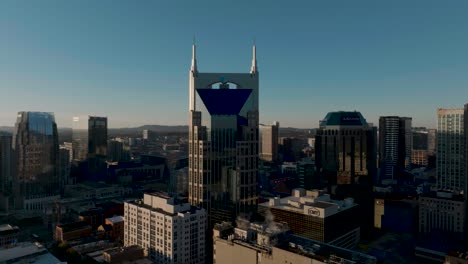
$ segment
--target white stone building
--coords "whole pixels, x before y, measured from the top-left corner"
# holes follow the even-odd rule
[[[205,263],[205,236],[207,228],[207,215],[205,210],[191,206],[189,203],[183,203],[175,197],[171,197],[164,193],[153,193],[149,194],[144,194],[143,200],[134,201],[125,203],[124,207],[125,229],[124,242],[125,246],[138,245],[145,249],[145,254],[155,263],[188,263],[192,264]]]

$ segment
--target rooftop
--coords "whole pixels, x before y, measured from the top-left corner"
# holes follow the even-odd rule
[[[323,218],[330,216],[353,207],[357,205],[352,198],[347,198],[343,200],[332,200],[329,195],[320,190],[305,190],[301,188],[297,188],[292,191],[292,195],[287,197],[281,198],[278,197],[272,198],[267,202],[260,204],[260,206],[284,210],[301,214]]]
[[[276,249],[281,249],[295,254],[302,255],[310,259],[318,260],[322,262],[333,261],[332,263],[358,263],[373,264],[377,262],[376,258],[371,256],[354,251],[334,246],[328,244],[302,237],[293,235],[284,228],[280,223],[272,222],[260,224],[248,222],[249,226],[246,230],[239,230],[239,227],[234,230],[231,224],[225,222],[220,224],[215,225],[215,230],[219,230],[218,239],[229,241],[240,246],[247,247],[259,251],[265,252],[269,254]]]
[[[61,224],[56,226],[62,228],[63,233],[64,232],[68,232],[72,231],[77,230],[88,228],[91,229],[91,226],[87,224],[87,223],[83,221],[78,221],[80,222],[76,222],[65,224]]]
[[[355,111],[353,112],[339,111],[337,112],[329,112],[324,119],[320,121],[320,127],[333,126],[368,126],[368,124],[366,120],[362,115],[360,112]]]
[[[47,249],[42,245],[38,243],[24,242],[25,243],[20,243],[16,246],[12,248],[0,249],[0,263],[6,262],[7,263],[36,263],[40,264],[61,263],[60,261],[47,251]]]
[[[114,224],[117,223],[122,222],[124,221],[124,217],[122,216],[114,216],[110,218],[107,218],[107,220]]]
[[[16,226],[12,226],[8,224],[2,224],[4,225],[0,225],[0,235],[6,235],[14,233],[17,233],[21,230]]]
[[[306,256],[312,259],[316,259],[321,261],[325,260],[344,261],[335,263],[367,263],[372,264],[377,262],[376,258],[372,256],[364,254],[358,252],[334,246],[298,236],[291,235],[286,243],[284,243],[277,245],[278,248],[292,252],[297,254]],[[354,261],[352,262],[346,262],[348,261]]]

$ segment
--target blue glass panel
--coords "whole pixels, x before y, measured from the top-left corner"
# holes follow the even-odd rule
[[[197,89],[197,92],[202,100],[207,109],[211,115],[238,115],[244,105],[252,92],[252,89]]]

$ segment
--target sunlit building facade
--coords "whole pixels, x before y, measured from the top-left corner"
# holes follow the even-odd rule
[[[464,158],[464,109],[438,109],[437,114],[437,187],[441,189],[457,191],[461,191],[465,190],[467,182],[466,182]]]
[[[275,122],[271,125],[265,125],[261,124],[259,132],[260,132],[260,159],[270,162],[278,160],[278,148],[279,126],[279,122]]]

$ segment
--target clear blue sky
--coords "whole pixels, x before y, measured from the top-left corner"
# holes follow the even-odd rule
[[[190,65],[192,37],[196,35],[199,70],[209,72],[249,72],[252,41],[256,38],[260,79],[260,110],[262,122],[279,121],[282,126],[317,127],[318,121],[330,111],[341,110],[359,110],[371,122],[376,122],[379,115],[401,115],[413,117],[413,125],[435,126],[435,109],[460,107],[468,101],[468,1],[397,0],[387,1],[238,1],[119,1],[115,0],[51,1],[0,0],[0,125],[14,125],[17,111],[46,111],[55,113],[59,127],[70,127],[73,115],[92,114],[109,116],[109,127],[136,126],[146,124],[187,124],[188,94],[188,72]]]

